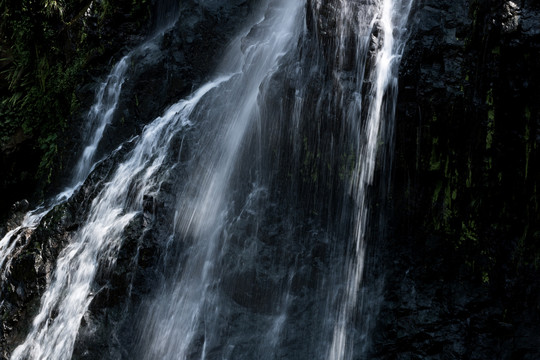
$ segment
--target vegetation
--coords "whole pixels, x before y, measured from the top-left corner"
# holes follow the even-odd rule
[[[146,0],[125,0],[121,1],[101,0],[0,0],[0,148],[3,153],[12,151],[23,142],[25,147],[31,146],[33,151],[39,158],[39,166],[34,172],[35,182],[41,186],[51,181],[51,177],[60,165],[61,140],[69,127],[69,120],[79,107],[79,100],[76,91],[78,84],[82,84],[93,60],[109,51],[114,51],[112,38],[119,34],[111,30],[112,23],[116,26],[129,20],[138,24],[130,29],[137,30],[148,18],[150,3]]]
[[[14,134],[22,130],[26,138],[34,139],[42,155],[38,176],[49,180],[58,150],[58,137],[65,130],[68,117],[78,104],[74,94],[75,86],[80,82],[81,70],[85,64],[84,53],[76,51],[84,48],[84,27],[79,26],[76,30],[73,22],[80,12],[88,8],[89,4],[74,1],[68,4],[60,0],[2,0],[0,7],[1,14],[0,41],[2,58],[0,78],[2,88],[0,106],[0,128],[2,136],[0,140],[4,148]]]

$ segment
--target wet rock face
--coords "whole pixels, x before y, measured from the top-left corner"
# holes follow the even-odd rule
[[[537,206],[539,177],[538,164],[540,137],[540,107],[535,99],[540,90],[534,79],[540,72],[539,64],[529,59],[540,57],[540,39],[539,35],[540,17],[538,5],[529,1],[494,1],[490,2],[425,0],[417,2],[412,17],[412,32],[401,63],[393,183],[393,238],[381,255],[388,267],[385,296],[373,344],[373,359],[411,358],[434,359],[442,357],[480,359],[507,358],[533,359],[539,357],[538,322],[540,318],[539,272],[535,263],[539,257],[540,220]]]

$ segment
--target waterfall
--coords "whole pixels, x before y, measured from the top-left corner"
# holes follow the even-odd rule
[[[269,0],[261,2],[261,11],[230,44],[213,76],[189,96],[171,105],[129,142],[129,151],[118,162],[91,203],[82,225],[59,255],[53,275],[26,338],[12,353],[12,359],[71,359],[85,316],[96,310],[90,306],[100,290],[96,278],[113,272],[130,226],[144,218],[140,238],[154,231],[159,250],[151,265],[153,286],[126,302],[118,329],[118,340],[127,359],[350,359],[367,357],[372,318],[364,269],[371,207],[370,192],[384,152],[390,148],[397,92],[397,72],[406,37],[406,26],[412,0]],[[158,33],[118,61],[96,95],[96,100],[88,115],[88,130],[91,134],[76,168],[71,187],[57,198],[65,202],[93,170],[99,142],[114,113],[133,58],[142,54],[159,56]],[[8,238],[24,236],[24,228],[35,228],[49,209],[29,214],[22,228],[11,231]],[[5,238],[0,243],[1,262],[15,245]],[[164,13],[157,16],[172,27],[171,17]],[[139,285],[129,276],[129,292]],[[139,263],[139,247],[132,264]],[[154,210],[147,210],[149,198]]]
[[[105,261],[107,267],[113,263],[120,243],[120,235],[124,228],[135,215],[138,208],[142,207],[143,195],[152,192],[159,183],[160,178],[157,173],[164,161],[169,143],[176,131],[189,124],[186,116],[203,94],[219,84],[219,81],[202,88],[190,99],[179,103],[169,109],[166,114],[147,126],[129,160],[119,166],[108,185],[93,202],[87,222],[60,256],[53,280],[43,297],[40,311],[33,323],[33,328],[26,341],[13,352],[12,359],[29,357],[39,359],[47,359],[51,358],[70,359],[80,322],[92,298],[91,285],[100,262]],[[54,321],[49,321],[55,311]]]

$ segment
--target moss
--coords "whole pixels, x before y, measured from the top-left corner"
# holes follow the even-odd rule
[[[437,150],[437,146],[439,142],[439,138],[437,137],[433,137],[432,140],[432,148],[430,160],[429,165],[429,170],[431,171],[435,171],[439,170],[441,166],[441,162],[440,157]]]
[[[489,273],[486,271],[482,271],[482,282],[487,285],[490,281],[489,277]]]
[[[461,226],[461,230],[460,239],[461,243],[466,242],[471,242],[474,244],[478,244],[479,240],[478,235],[478,231],[475,220],[470,219],[466,222],[462,222]]]
[[[495,119],[495,113],[494,109],[489,109],[488,112],[488,119],[490,123],[490,126],[492,126],[492,123]]]
[[[440,192],[442,188],[442,181],[438,181],[436,185],[432,199],[432,205],[435,205],[438,201]]]
[[[531,112],[529,107],[527,105],[525,108],[525,117],[528,123],[531,119]]]
[[[486,98],[486,99],[485,103],[490,107],[492,107],[494,105],[493,94],[493,88],[490,88],[487,93]]]
[[[452,175],[451,177],[449,169],[450,163],[450,157],[451,156],[447,155],[445,163],[444,175],[445,177],[446,178],[451,180],[452,179]]]
[[[493,90],[494,89],[490,88],[486,96],[486,104],[488,108],[487,111],[487,128],[486,133],[485,146],[486,150],[490,150],[492,148],[495,129],[495,112],[494,103]]]
[[[490,156],[488,156],[488,157],[484,159],[485,166],[485,170],[489,171],[490,170],[493,168],[493,158]]]
[[[494,129],[494,124],[495,114],[494,109],[489,109],[488,112],[488,122],[486,134],[485,146],[486,150],[492,149],[491,148],[493,143]]]
[[[440,160],[438,158],[436,153],[434,149],[433,148],[432,153],[430,160],[430,165],[429,170],[431,171],[435,171],[440,170],[441,164]]]
[[[452,192],[453,192],[451,187],[450,184],[448,184],[445,189],[445,193],[444,204],[445,209],[446,209],[450,210],[452,206]],[[445,222],[449,219],[450,215],[451,214],[447,213],[445,215]]]
[[[467,188],[471,188],[472,186],[472,161],[470,157],[469,156],[467,163],[467,169],[468,173],[466,181],[466,186]]]

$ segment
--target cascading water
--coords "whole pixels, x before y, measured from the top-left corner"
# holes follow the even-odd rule
[[[260,103],[265,103],[269,78],[277,71],[265,51],[275,52],[276,33],[294,44],[299,41],[298,14],[287,6],[298,9],[298,3],[276,4],[275,12],[284,11],[279,15],[280,27],[276,29],[271,17],[255,27],[267,30],[259,32],[257,42],[238,56],[248,61],[237,81],[223,86],[223,90],[209,95],[208,102],[212,107],[203,112],[203,116],[221,119],[205,133],[224,135],[200,150],[206,153],[197,160],[192,182],[196,184],[195,190],[181,193],[175,237],[189,240],[190,244],[184,254],[186,261],[181,262],[150,305],[140,326],[144,329],[140,335],[142,358],[186,359],[199,350],[201,358],[214,358],[216,354],[210,355],[215,348],[226,347],[230,353],[221,349],[224,358],[275,358],[282,328],[287,326],[286,314],[291,298],[286,289],[273,306],[275,314],[264,321],[254,320],[267,341],[273,345],[270,351],[260,344],[242,354],[234,353],[235,342],[249,341],[249,335],[244,334],[248,339],[224,340],[221,327],[234,316],[222,292],[226,291],[224,269],[228,270],[224,256],[231,256],[230,236],[226,229],[238,219],[231,214],[234,201],[246,204],[239,213],[262,210],[249,208],[253,198],[264,196],[269,180],[262,177],[262,171],[251,164],[254,174],[249,192],[232,199],[231,194],[239,194],[231,180],[233,172],[251,165],[240,161],[242,146],[249,148],[245,143],[260,135],[261,116],[277,117],[277,112],[261,115]],[[367,188],[373,180],[376,156],[383,121],[392,121],[395,99],[396,79],[401,43],[393,41],[394,32],[401,35],[411,3],[407,2],[394,5],[390,0],[386,2],[351,6],[348,2],[340,2],[336,58],[344,59],[344,53],[351,50],[350,33],[357,37],[351,44],[356,47],[355,62],[350,71],[354,76],[355,94],[348,103],[341,101],[340,106],[346,108],[344,119],[353,134],[353,145],[357,150],[356,161],[350,181],[349,193],[355,202],[352,218],[354,229],[345,268],[337,270],[344,277],[339,280],[344,294],[327,309],[327,321],[333,325],[332,340],[326,351],[326,358],[333,359],[351,358],[353,354],[351,328],[357,310],[363,267],[365,227],[368,209],[366,197]],[[302,120],[298,118],[298,109],[307,104],[302,104],[286,115],[292,118],[292,133]],[[372,62],[366,81],[369,85],[364,95],[364,76],[368,61]],[[265,61],[255,62],[248,60],[260,52]],[[362,115],[361,97],[366,98],[368,110]],[[249,102],[249,93],[257,94],[259,103]],[[306,89],[300,88],[295,91],[300,102]],[[254,242],[241,251],[249,252],[258,245]],[[374,41],[379,42],[382,48],[369,48]],[[255,66],[261,77],[251,74]],[[296,21],[297,31],[290,31],[289,26],[294,26]],[[237,86],[250,92],[246,94],[238,90]],[[253,81],[253,90],[245,81]],[[235,254],[240,262],[244,255]],[[378,35],[374,35],[373,27],[377,27]],[[334,288],[322,289],[333,293]],[[284,288],[291,285],[286,279]],[[285,54],[286,48],[276,52]],[[229,99],[223,105],[221,98]],[[335,70],[340,71],[341,62]]]
[[[12,254],[19,242],[25,243],[28,238],[28,232],[32,231],[39,223],[48,210],[39,208],[27,213],[21,225],[14,229],[9,231],[0,241],[0,269],[2,272],[0,279],[1,284],[5,279],[6,271],[9,267],[11,259],[9,255]]]
[[[128,161],[120,165],[109,184],[93,202],[89,217],[86,224],[63,252],[58,261],[55,276],[43,298],[40,311],[34,322],[34,326],[25,343],[16,349],[12,355],[13,359],[29,357],[39,359],[57,358],[62,359],[70,358],[80,322],[92,298],[91,285],[100,262],[106,262],[105,266],[112,266],[121,240],[121,232],[135,215],[138,209],[142,207],[143,195],[155,191],[161,179],[157,172],[163,164],[170,142],[176,131],[189,124],[186,116],[193,108],[199,98],[214,86],[202,87],[189,101],[181,102],[170,108],[164,116],[158,119],[146,128]],[[55,312],[54,321],[49,321]]]
[[[397,91],[397,71],[405,37],[405,27],[412,0],[357,1],[353,0],[320,1],[264,0],[262,16],[230,44],[216,76],[188,97],[171,106],[131,141],[132,149],[111,174],[91,204],[87,218],[59,256],[53,276],[41,301],[41,307],[25,340],[12,354],[12,359],[71,359],[83,320],[96,309],[90,306],[101,290],[96,278],[113,272],[127,232],[144,212],[144,233],[159,232],[159,255],[153,264],[154,285],[126,304],[119,324],[115,324],[123,358],[144,359],[341,359],[364,358],[368,352],[370,328],[364,279],[364,261],[370,206],[368,199],[382,146],[389,146]],[[130,59],[136,51],[156,51],[149,42],[126,56],[116,65],[98,93],[89,117],[101,120],[92,127],[94,133],[77,168],[73,184],[82,182],[91,171],[91,162],[104,129],[115,109]],[[138,287],[133,274],[127,279],[129,291]],[[148,216],[148,200],[161,209]],[[132,264],[137,264],[142,256],[137,249]],[[9,243],[0,243],[0,251],[9,251]]]
[[[7,233],[0,241],[0,270],[2,270],[2,277],[5,277],[5,272],[9,267],[9,262],[3,267],[4,263],[8,258],[12,258],[12,253],[17,246],[24,245],[28,239],[31,232],[38,226],[40,222],[54,207],[70,198],[87,176],[94,164],[94,155],[98,145],[102,137],[105,127],[110,121],[116,107],[127,67],[127,57],[124,57],[113,69],[105,82],[101,85],[96,97],[95,103],[87,116],[87,132],[92,134],[87,143],[83,148],[83,153],[77,164],[69,186],[51,199],[47,205],[43,205],[27,213],[21,225]]]

